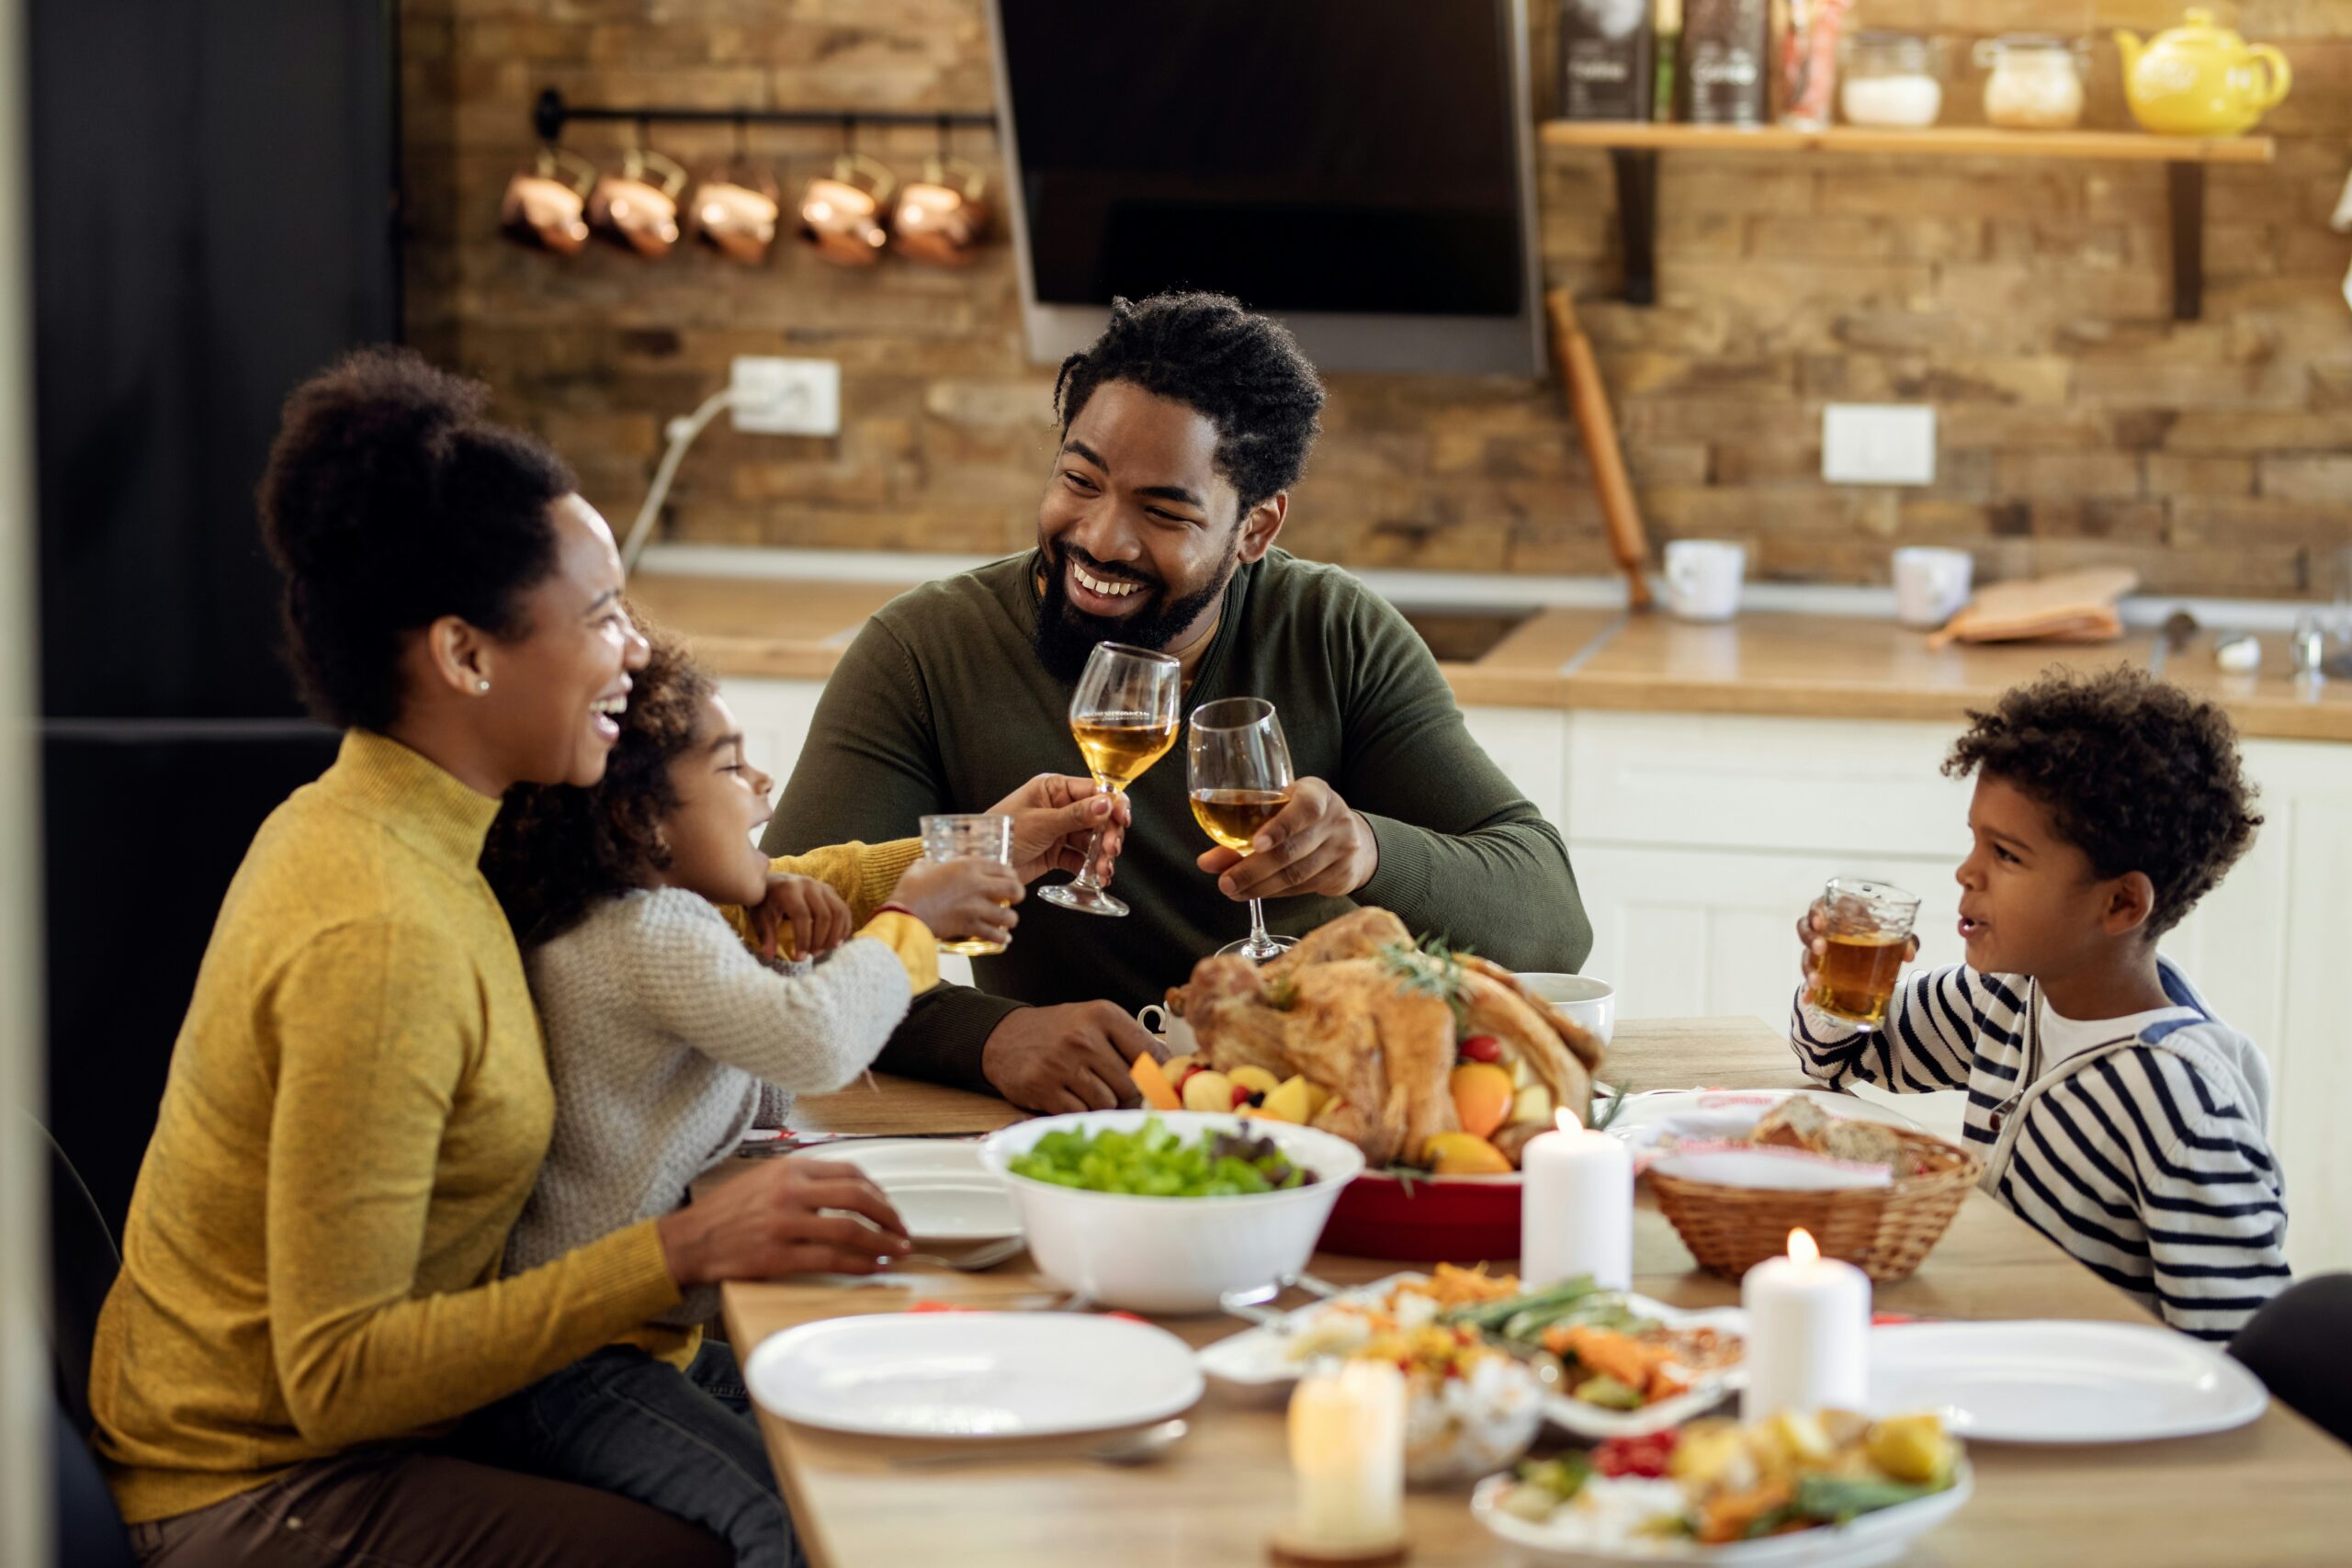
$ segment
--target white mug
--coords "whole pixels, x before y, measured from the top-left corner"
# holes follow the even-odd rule
[[[1674,540],[1666,546],[1664,572],[1669,610],[1679,618],[1702,623],[1731,620],[1737,611],[1747,556],[1746,546],[1734,542],[1708,540]]]
[[[1613,1035],[1615,997],[1612,986],[1589,976],[1565,973],[1521,972],[1516,976],[1522,987],[1591,1034],[1605,1046]]]
[[[1898,620],[1906,626],[1923,629],[1938,629],[1969,601],[1972,586],[1973,558],[1967,552],[1952,548],[1913,547],[1894,551],[1893,569]]]
[[[1147,1031],[1160,1038],[1173,1055],[1195,1055],[1200,1043],[1188,1022],[1161,1005],[1147,1004],[1136,1012],[1137,1021]]]

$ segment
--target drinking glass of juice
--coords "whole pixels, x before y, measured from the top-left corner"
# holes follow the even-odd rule
[[[1871,1030],[1882,1026],[1902,969],[1920,900],[1917,897],[1887,884],[1859,878],[1830,878],[1817,910],[1826,946],[1808,1002],[1817,1010]]]
[[[980,859],[1011,865],[1014,819],[1007,814],[944,814],[922,816],[919,824],[924,855],[928,860]],[[942,951],[973,956],[1002,953],[1009,942],[990,938],[960,936],[944,938],[937,943]]]

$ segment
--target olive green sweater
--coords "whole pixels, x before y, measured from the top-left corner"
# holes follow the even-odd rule
[[[1591,934],[1561,837],[1472,739],[1431,654],[1395,608],[1343,570],[1276,552],[1236,573],[1184,703],[1254,694],[1276,705],[1298,775],[1322,777],[1370,821],[1380,852],[1376,874],[1350,899],[1304,896],[1267,903],[1271,929],[1302,933],[1360,904],[1392,908],[1417,932],[1437,933],[1516,968],[1572,971],[1589,951]],[[797,765],[764,840],[771,855],[901,834],[922,813],[983,809],[1041,771],[1084,771],[1067,722],[1071,686],[1050,676],[1034,652],[1037,558],[1033,553],[924,585],[888,604],[865,625],[825,689]],[[876,1065],[894,1071],[979,1089],[981,1047],[997,1023],[1017,1006],[1107,998],[1134,1010],[1185,979],[1196,959],[1247,933],[1247,907],[1227,898],[1193,862],[1210,844],[1190,813],[1182,741],[1129,790],[1136,817],[1114,883],[1133,917],[1108,919],[1028,899],[1011,949],[973,964],[981,991],[943,985],[919,999]]]
[[[432,1431],[561,1367],[664,1312],[680,1299],[651,1220],[629,1225],[514,1278],[499,1279],[501,1252],[548,1149],[554,1106],[539,1027],[513,936],[476,863],[498,805],[393,739],[355,729],[333,766],[269,815],[232,883],[201,965],[128,1216],[122,1266],[98,1323],[89,1384],[98,1447],[123,1517],[133,1523],[186,1513],[251,1489],[302,1461]]]

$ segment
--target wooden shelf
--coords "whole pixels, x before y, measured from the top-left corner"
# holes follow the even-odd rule
[[[1665,123],[1551,120],[1541,125],[1541,139],[1546,146],[1656,151],[1883,154],[2214,164],[2267,164],[2275,158],[2275,143],[2269,137],[2168,137],[2133,131],[2021,131],[1976,127],[1939,127],[1907,130],[1838,126],[1815,131],[1776,126],[1751,130]]]
[[[2166,137],[2142,132],[2074,131],[2030,132],[1962,126],[1896,130],[1839,126],[1814,131],[1785,127],[1742,129],[1642,122],[1549,120],[1539,125],[1541,142],[1547,147],[1600,149],[1610,152],[1618,188],[1618,215],[1625,258],[1623,296],[1630,303],[1650,305],[1656,299],[1657,154],[1665,151],[1790,154],[1834,153],[2165,163],[2167,166],[2174,319],[2191,321],[2201,314],[2203,214],[2207,164],[2268,164],[2275,157],[2275,142],[2268,137],[2203,138]]]

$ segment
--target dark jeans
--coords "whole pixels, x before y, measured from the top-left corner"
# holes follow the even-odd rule
[[[130,1545],[148,1568],[331,1568],[356,1563],[379,1568],[726,1568],[733,1554],[711,1534],[620,1496],[469,1461],[431,1450],[368,1448],[306,1463],[254,1489],[190,1513],[130,1527]]]
[[[707,1340],[686,1373],[630,1347],[608,1347],[469,1417],[460,1437],[469,1452],[534,1474],[611,1492],[702,1527],[732,1545],[739,1568],[803,1568],[805,1562],[771,1469],[735,1359],[727,1346]]]

